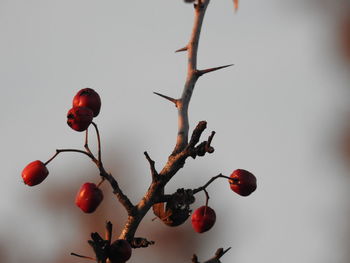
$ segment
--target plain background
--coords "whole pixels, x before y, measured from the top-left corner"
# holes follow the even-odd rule
[[[166,188],[170,194],[179,187],[193,188],[202,185],[211,177],[221,172],[228,175],[237,168],[247,169],[258,177],[258,190],[246,199],[234,194],[223,179],[209,186],[210,205],[217,212],[217,222],[212,230],[201,235],[193,232],[189,221],[177,228],[168,228],[155,219],[150,211],[136,235],[157,241],[154,247],[135,250],[130,262],[189,262],[193,253],[197,253],[200,261],[211,257],[218,247],[233,247],[221,262],[349,263],[350,226],[348,145],[349,141],[350,87],[349,62],[344,59],[341,48],[339,30],[343,15],[349,10],[346,1],[308,0],[281,1],[241,0],[239,11],[235,14],[231,0],[212,0],[207,12],[202,32],[198,62],[200,69],[233,63],[233,67],[205,76],[198,81],[189,110],[191,129],[201,120],[207,120],[208,126],[203,139],[214,129],[217,133],[213,141],[216,153],[194,160],[188,159],[185,166]],[[86,241],[92,231],[102,233],[105,220],[113,220],[117,237],[126,215],[113,196],[108,185],[103,185],[105,200],[94,215],[84,215],[74,204],[74,197],[81,184],[87,181],[98,183],[97,169],[82,155],[62,154],[48,166],[51,175],[39,186],[31,188],[23,184],[20,174],[26,164],[37,159],[45,161],[53,155],[56,148],[82,148],[85,134],[72,131],[66,124],[66,113],[76,92],[85,87],[93,88],[100,94],[103,104],[101,112],[96,119],[101,132],[105,167],[116,177],[133,202],[137,202],[146,190],[150,181],[149,167],[142,153],[147,150],[160,170],[175,144],[177,124],[176,108],[151,92],[156,91],[174,97],[180,96],[186,73],[186,55],[173,52],[187,43],[192,25],[193,7],[180,1],[154,0],[150,1],[36,0],[0,0],[0,53],[1,121],[0,262],[57,263],[86,261],[70,256],[70,252],[93,255]],[[204,194],[199,194],[193,209],[204,204]],[[95,149],[95,139],[91,131],[91,148]]]

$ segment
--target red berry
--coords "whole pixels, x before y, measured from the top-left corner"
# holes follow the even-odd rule
[[[75,203],[82,211],[86,213],[93,213],[102,201],[103,199],[103,194],[101,190],[93,183],[86,183],[81,186],[81,187],[76,196]]]
[[[122,239],[118,239],[111,244],[109,251],[109,258],[111,263],[123,263],[125,262],[131,257],[132,249],[128,241]]]
[[[37,160],[30,163],[24,168],[22,172],[22,176],[23,180],[26,185],[33,186],[39,184],[48,176],[49,172],[47,168],[44,163],[38,160]]]
[[[256,190],[257,186],[257,182],[256,178],[253,174],[248,171],[241,169],[237,169],[231,174],[229,182],[230,183],[230,187],[233,191],[242,196],[247,196],[249,195]]]
[[[86,107],[74,107],[68,111],[67,116],[67,124],[73,129],[80,132],[86,130],[91,123],[93,118],[93,114],[92,110]]]
[[[205,232],[211,229],[215,223],[216,219],[216,215],[214,210],[208,206],[202,206],[194,211],[191,218],[193,227],[196,232],[201,233]]]
[[[90,108],[93,112],[93,116],[95,117],[99,114],[101,106],[101,102],[100,97],[97,92],[90,88],[86,88],[81,90],[77,93],[73,99],[73,107],[76,107],[81,106]]]

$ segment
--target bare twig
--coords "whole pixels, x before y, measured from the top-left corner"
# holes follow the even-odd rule
[[[218,175],[213,177],[204,185],[198,188],[194,189],[193,190],[193,194],[195,194],[201,191],[203,191],[214,181],[219,178],[224,178],[229,180],[233,180],[233,179],[227,176],[220,174]]]
[[[85,142],[84,147],[89,154],[93,155],[89,147],[88,142],[88,129],[86,129],[85,136]]]
[[[155,181],[157,179],[158,175],[158,174],[155,168],[155,163],[150,157],[146,151],[145,150],[144,154],[146,158],[150,165],[151,172],[153,181]]]
[[[100,166],[99,168],[101,177],[105,178],[109,183],[111,186],[113,190],[113,192],[116,196],[118,200],[124,207],[129,215],[133,214],[135,212],[134,207],[134,206],[129,199],[123,192],[119,186],[118,182],[115,179],[111,174],[106,172],[103,166]]]
[[[74,152],[83,154],[87,156],[95,162],[96,159],[95,158],[93,155],[87,152],[77,149],[56,149],[56,153],[47,161],[46,160],[45,165],[49,164],[53,159],[57,157],[57,155],[58,155],[63,152]]]
[[[106,223],[106,227],[105,225],[106,230],[105,234],[105,238],[108,243],[109,246],[111,243],[111,239],[113,226],[111,222],[109,221],[107,222]]]
[[[115,194],[119,201],[124,207],[127,211],[129,215],[133,213],[134,211],[134,206],[126,195],[123,193],[114,177],[109,173],[107,173],[102,164],[99,160],[98,160],[91,154],[86,151],[84,151],[76,149],[57,149],[56,152],[53,157],[52,157],[44,164],[46,165],[50,162],[59,154],[63,152],[74,152],[83,154],[89,157],[96,165],[99,170],[101,176],[103,180],[106,179],[110,184],[113,189],[113,193]]]
[[[101,166],[102,164],[101,148],[101,141],[99,132],[98,127],[96,123],[92,122],[92,124],[94,127],[96,131],[98,146],[98,160],[100,164]]]
[[[187,77],[186,81],[178,107],[178,129],[177,140],[176,145],[173,151],[173,155],[177,153],[184,149],[187,145],[189,128],[188,109],[191,98],[195,84],[198,79],[197,61],[197,57],[198,47],[201,30],[202,25],[205,13],[210,0],[201,0],[203,1],[198,1],[198,5],[195,6],[194,22],[192,31],[190,39],[187,46],[188,56],[187,73]]]

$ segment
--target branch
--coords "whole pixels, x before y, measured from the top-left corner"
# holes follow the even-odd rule
[[[193,190],[193,194],[195,194],[201,191],[203,191],[214,181],[219,178],[224,178],[230,180],[235,180],[231,178],[223,175],[221,174],[218,175],[213,177],[204,185],[198,188],[194,189]]]
[[[224,250],[223,248],[219,248],[216,252],[214,256],[210,259],[202,263],[220,263],[220,261],[219,259],[232,248],[230,246],[228,249]],[[201,263],[198,261],[198,257],[194,254],[192,258],[192,263]]]
[[[115,179],[111,174],[106,172],[103,166],[100,166],[99,168],[101,177],[105,178],[110,184],[113,190],[113,192],[116,196],[118,200],[124,207],[127,211],[128,215],[133,215],[131,214],[135,213],[135,208],[134,206],[129,199],[123,192],[120,188],[118,183]]]
[[[154,182],[157,179],[158,175],[158,174],[155,168],[155,163],[150,157],[146,151],[145,150],[144,154],[148,162],[149,162],[151,171],[152,179]]]
[[[210,143],[206,142],[202,143],[199,148],[194,148],[206,126],[206,122],[200,122],[194,132],[193,139],[189,148],[188,146],[189,121],[188,118],[188,108],[195,84],[199,77],[197,66],[197,58],[198,44],[202,25],[206,9],[211,0],[199,0],[195,6],[195,11],[193,28],[187,47],[188,62],[187,67],[187,79],[181,97],[175,102],[178,110],[178,132],[175,147],[167,162],[159,173],[157,180],[153,180],[144,196],[133,209],[134,213],[130,213],[126,223],[119,237],[121,239],[125,239],[131,242],[134,237],[138,227],[143,218],[152,206],[154,211],[161,216],[167,214],[166,208],[163,203],[158,203],[158,198],[164,197],[164,187],[177,172],[180,169],[184,166],[186,159],[190,156],[200,155],[203,151],[210,152],[214,151],[210,147]],[[151,170],[155,170],[153,166],[153,161],[145,155],[150,163]],[[156,94],[173,102],[175,100],[164,95]],[[185,217],[186,209],[181,211],[181,219]],[[172,220],[176,224],[183,220]],[[212,135],[208,141],[212,141],[213,133]],[[186,215],[188,217],[188,212]]]
[[[65,152],[71,152],[80,153],[85,155],[89,157],[92,161],[96,163],[96,159],[91,153],[87,152],[77,149],[56,149],[56,153],[47,161],[43,164],[47,165],[48,164],[60,154],[60,153]]]
[[[101,148],[101,141],[99,131],[97,126],[93,121],[92,124],[94,126],[96,133],[98,145],[98,160],[102,166]]]
[[[107,222],[106,223],[106,227],[105,225],[106,230],[105,235],[105,239],[107,242],[109,246],[111,243],[111,239],[113,226],[111,222],[109,221]]]
[[[196,81],[198,80],[197,59],[198,46],[200,35],[202,25],[205,13],[210,0],[203,0],[195,6],[195,11],[194,22],[192,31],[190,39],[187,46],[188,55],[187,76],[186,82],[180,99],[178,105],[178,131],[176,144],[172,154],[180,153],[187,145],[189,128],[188,109],[189,105]]]

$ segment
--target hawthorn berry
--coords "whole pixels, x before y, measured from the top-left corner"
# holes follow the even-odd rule
[[[109,257],[111,263],[123,263],[127,261],[131,257],[132,249],[128,241],[122,239],[118,239],[112,243],[109,249],[108,257]]]
[[[193,213],[191,218],[192,224],[192,226],[196,232],[201,233],[205,232],[211,229],[215,223],[216,219],[216,214],[214,210],[208,206],[201,206],[200,208],[196,209]]]
[[[81,132],[81,131],[85,131],[91,123],[93,118],[93,114],[92,110],[86,107],[74,107],[68,111],[67,116],[67,124],[74,130]]]
[[[101,106],[101,100],[99,94],[94,90],[90,88],[86,88],[81,90],[74,96],[73,101],[73,107],[76,107],[81,106],[90,108],[93,112],[93,116],[95,117],[99,114]]]
[[[41,183],[44,179],[48,176],[49,172],[46,166],[42,161],[37,160],[30,163],[23,169],[22,173],[22,177],[25,184],[29,186],[34,186]]]
[[[101,190],[93,183],[86,183],[81,186],[81,187],[76,196],[75,203],[82,211],[86,213],[93,213],[102,201],[103,199],[103,194]]]
[[[233,172],[230,176],[231,179],[229,181],[231,190],[242,196],[247,196],[249,195],[256,190],[257,186],[257,182],[256,178],[253,174],[248,171],[242,169],[238,169],[234,171]]]

